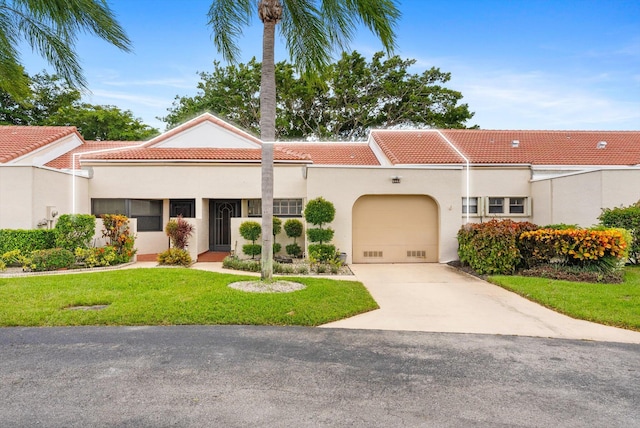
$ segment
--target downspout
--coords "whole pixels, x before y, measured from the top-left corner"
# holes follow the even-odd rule
[[[464,156],[456,146],[439,130],[435,130],[436,133],[441,136],[442,139],[446,141],[455,152],[464,160],[466,169],[466,191],[465,202],[467,207],[465,215],[465,219],[466,223],[469,223],[469,210],[470,188],[470,162],[468,158]]]

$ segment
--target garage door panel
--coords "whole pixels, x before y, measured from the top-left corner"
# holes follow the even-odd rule
[[[432,198],[422,195],[369,195],[361,197],[354,205],[353,214],[353,263],[387,263],[410,262],[438,262],[438,228],[437,205]]]

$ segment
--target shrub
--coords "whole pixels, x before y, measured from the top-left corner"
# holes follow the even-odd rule
[[[19,250],[24,254],[28,254],[35,250],[49,249],[55,247],[56,231],[53,229],[43,229],[25,230],[19,229],[15,230],[3,229],[0,232],[0,254],[14,250]]]
[[[31,255],[31,263],[29,267],[33,271],[46,271],[72,267],[75,262],[74,254],[69,250],[61,248],[52,248],[54,249],[36,250]]]
[[[282,228],[282,222],[280,218],[274,216],[272,221],[273,245],[273,255],[275,256],[281,249],[281,244],[277,243],[276,240],[276,236],[281,232]]]
[[[603,226],[610,227],[623,228],[627,230],[631,233],[632,239],[629,243],[629,262],[635,264],[640,263],[640,200],[634,204],[627,207],[605,208],[598,218]]]
[[[304,209],[304,216],[306,221],[321,228],[323,224],[332,222],[335,216],[335,208],[333,204],[321,197],[308,201]]]
[[[255,243],[261,233],[261,226],[258,222],[254,221],[244,221],[240,226],[239,231],[241,235],[244,239],[252,241],[252,243],[243,245],[242,249],[244,254],[252,257],[252,259],[257,255],[261,254],[261,245]]]
[[[279,243],[275,243],[274,241],[273,246],[273,255],[275,255],[281,251],[281,244]]]
[[[298,244],[294,242],[294,243],[288,245],[285,247],[287,255],[294,257],[300,257],[302,253],[302,249],[301,248]]]
[[[522,233],[519,239],[527,250],[525,256],[528,267],[554,262],[561,264],[581,266],[598,265],[597,269],[604,271],[611,271],[616,269],[627,253],[627,244],[621,231],[614,229],[597,230],[591,229],[540,229]]]
[[[460,229],[457,236],[459,245],[458,254],[461,263],[468,265],[479,274],[512,274],[521,261],[522,257],[518,245],[518,238],[523,231],[538,229],[536,225],[528,222],[515,222],[511,220],[492,220],[485,223],[468,223]]]
[[[298,265],[295,269],[295,273],[305,275],[309,273],[309,269],[307,265]]]
[[[83,263],[85,266],[90,268],[98,266],[109,266],[117,263],[118,255],[116,249],[112,246],[103,246],[105,247],[79,248],[75,248],[75,255],[77,263]]]
[[[309,245],[309,257],[312,262],[319,262],[324,263],[335,258],[336,250],[334,245],[325,244],[325,242],[330,242],[335,232],[331,229],[323,229],[322,226],[333,221],[335,214],[335,209],[332,203],[320,197],[308,202],[305,208],[304,213],[305,219],[310,223],[319,227],[315,228],[310,228],[306,231],[310,241],[314,243]]]
[[[55,227],[55,247],[64,248],[73,252],[76,248],[88,248],[95,234],[95,216],[83,214],[64,214],[59,217]]]
[[[183,266],[188,267],[193,263],[192,259],[188,251],[182,248],[169,248],[169,249],[157,255],[157,260],[160,265],[179,265]]]
[[[174,220],[170,220],[165,227],[165,233],[170,239],[171,245],[175,248],[184,250],[188,245],[188,240],[193,234],[194,226],[187,221],[183,219],[181,215]]]
[[[336,258],[336,248],[334,245],[326,244],[309,244],[309,258],[312,263],[318,262],[325,263]]]
[[[252,259],[256,256],[261,254],[262,245],[258,244],[246,244],[242,246],[242,250],[245,255],[253,257],[252,258]]]
[[[331,241],[334,235],[334,230],[330,229],[331,228],[326,229],[316,228],[311,228],[307,230],[307,236],[311,242],[316,242],[320,244]]]
[[[117,253],[116,264],[129,262],[137,250],[133,248],[134,246],[135,238],[131,235],[129,227],[129,219],[123,215],[106,214],[101,216],[104,227],[102,233],[102,237],[107,238],[109,245],[113,246]]]
[[[225,268],[245,271],[254,272],[260,272],[261,269],[260,262],[256,260],[241,260],[234,256],[227,256],[223,261],[223,267]]]
[[[19,250],[12,250],[14,251],[10,251],[6,252],[0,256],[0,260],[6,264],[4,265],[9,265],[9,266],[13,265],[15,266],[22,265],[23,256],[21,251]]]
[[[286,235],[290,238],[294,238],[294,243],[296,242],[296,238],[302,236],[303,230],[303,224],[300,220],[294,219],[288,219],[284,224],[284,228]]]
[[[294,257],[300,257],[302,253],[302,249],[297,243],[297,238],[302,236],[303,230],[303,226],[302,222],[296,219],[288,219],[284,225],[285,232],[288,237],[294,239],[293,243],[286,246],[285,248],[288,255]]]
[[[6,266],[5,262],[1,259],[0,260],[0,271],[2,271],[6,270]]]
[[[274,273],[281,274],[291,274],[295,273],[295,268],[293,265],[289,264],[274,262],[273,269],[274,269]]]

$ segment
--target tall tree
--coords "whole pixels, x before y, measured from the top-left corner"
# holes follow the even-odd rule
[[[65,106],[61,108],[45,120],[45,124],[61,126],[76,126],[79,132],[86,140],[145,141],[159,134],[158,130],[142,123],[140,119],[134,117],[130,110],[122,110],[115,106],[94,105],[84,103]]]
[[[295,72],[293,65],[284,61],[276,63],[276,138],[304,140],[362,140],[367,138],[369,130],[373,128],[429,127],[442,128],[465,128],[474,114],[470,112],[467,104],[461,104],[462,94],[445,86],[452,76],[434,67],[419,73],[408,72],[416,61],[395,56],[384,58],[384,52],[375,53],[369,62],[356,51],[349,54],[344,52],[338,61],[329,65],[317,79]],[[197,95],[190,97],[176,97],[168,115],[162,118],[171,128],[206,111],[215,113],[254,133],[259,133],[259,96],[261,64],[254,59],[245,64],[232,64],[223,66],[216,62],[212,72],[200,74]]]
[[[276,88],[274,50],[276,25],[281,22],[280,30],[293,62],[302,72],[324,68],[335,52],[344,50],[353,36],[358,24],[363,24],[379,38],[387,51],[391,51],[395,44],[394,26],[400,15],[394,0],[259,0],[255,9],[255,0],[213,0],[208,16],[214,35],[214,44],[226,60],[236,62],[240,53],[237,40],[242,33],[242,27],[249,25],[255,11],[263,25],[263,49],[260,97],[260,134],[263,142],[262,153],[262,264],[261,279],[269,282],[272,278],[273,266],[272,251],[273,169],[273,143],[275,139],[276,107]]]
[[[90,33],[127,52],[131,49],[130,41],[117,21],[105,0],[0,0],[0,89],[8,93],[19,102],[29,96],[29,81],[24,73],[17,48],[20,41],[25,41],[38,53],[43,56],[72,87],[85,88],[86,82],[75,49],[75,44],[79,33]]]

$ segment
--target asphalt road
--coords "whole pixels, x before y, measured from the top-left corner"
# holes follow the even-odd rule
[[[418,427],[640,427],[640,345],[509,336],[358,330],[236,326],[178,326],[174,327],[0,328],[0,427]]]

